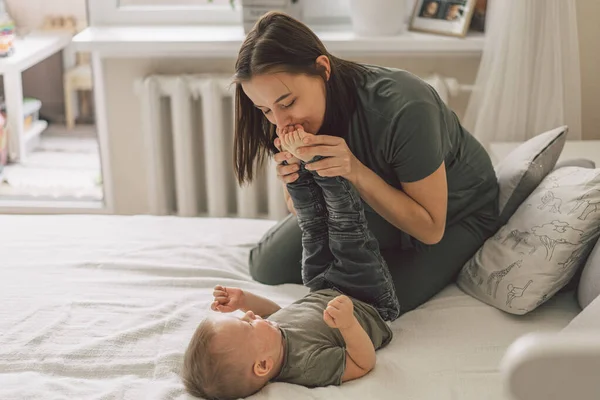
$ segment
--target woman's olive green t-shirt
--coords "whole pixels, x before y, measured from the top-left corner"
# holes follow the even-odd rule
[[[364,82],[357,88],[358,96],[357,109],[350,121],[349,130],[344,138],[353,154],[364,164],[390,185],[401,190],[402,184],[421,180],[429,176],[445,163],[448,187],[447,225],[453,224],[487,206],[492,202],[497,202],[498,192],[497,179],[489,155],[476,138],[463,128],[457,116],[441,99],[435,90],[427,82],[404,70],[368,65],[368,72]],[[374,212],[367,204],[367,212]]]

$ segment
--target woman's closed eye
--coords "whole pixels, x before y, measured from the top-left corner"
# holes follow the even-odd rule
[[[281,108],[284,109],[291,108],[289,107],[293,106],[296,101],[296,98],[289,103],[290,104],[285,105],[281,105]],[[266,115],[270,113],[272,111],[270,110],[263,110],[263,113]]]
[[[292,100],[289,104],[285,105],[282,105],[282,108],[287,109],[285,108],[290,108],[296,101],[296,99]]]

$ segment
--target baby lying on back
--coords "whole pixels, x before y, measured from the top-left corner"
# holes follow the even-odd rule
[[[334,289],[325,289],[313,292],[287,307],[281,308],[270,300],[237,288],[218,286],[214,290],[215,300],[212,305],[213,310],[227,313],[240,310],[246,313],[240,318],[228,316],[214,316],[204,319],[197,329],[185,354],[183,381],[188,391],[195,396],[208,399],[231,399],[248,396],[258,391],[271,381],[282,381],[311,387],[334,385],[363,376],[375,366],[375,350],[387,345],[392,338],[392,331],[373,307],[358,300],[352,300]]]
[[[392,321],[400,315],[400,307],[386,262],[381,256],[378,243],[368,227],[361,198],[350,182],[340,177],[322,177],[306,169],[305,164],[316,160],[303,160],[297,152],[307,134],[300,129],[281,135],[282,146],[294,156],[300,167],[297,180],[286,185],[293,201],[302,235],[303,254],[302,261],[303,284],[310,289],[310,294],[283,309],[270,300],[237,288],[216,286],[212,310],[227,313],[240,310],[246,313],[240,319],[224,316],[206,318],[198,327],[185,354],[183,373],[183,381],[188,391],[196,396],[211,399],[230,399],[248,396],[258,391],[270,381],[282,381],[310,387],[336,385],[366,375],[375,365],[375,350],[387,345],[392,338],[392,332],[385,321]]]

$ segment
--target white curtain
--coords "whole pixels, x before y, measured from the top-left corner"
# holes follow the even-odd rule
[[[479,139],[488,149],[491,142],[523,141],[545,131],[561,125],[569,125],[569,139],[581,139],[581,80],[575,0],[489,0],[489,22],[486,27],[486,41],[475,85],[463,122],[466,128]]]

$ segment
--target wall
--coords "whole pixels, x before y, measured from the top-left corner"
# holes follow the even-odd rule
[[[78,20],[86,22],[87,18],[86,0],[4,0],[9,12],[15,21],[17,25],[21,30],[26,32],[41,27],[47,15],[70,15],[75,16]]]

